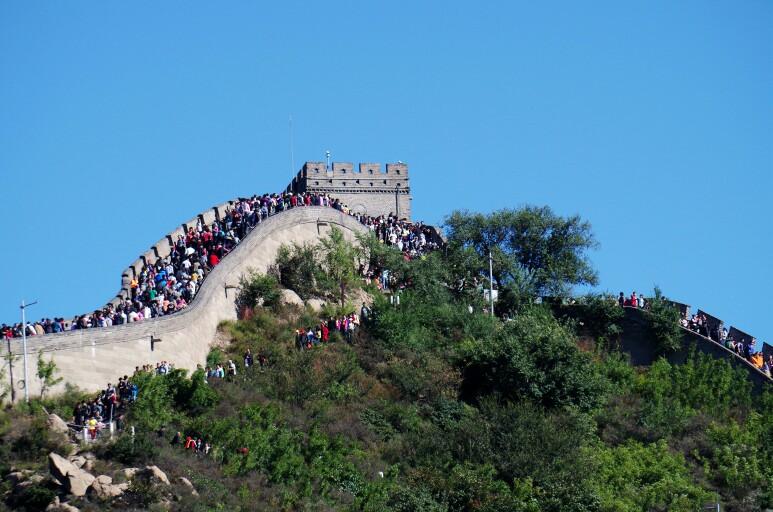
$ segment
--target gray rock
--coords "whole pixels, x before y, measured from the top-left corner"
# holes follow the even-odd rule
[[[326,303],[324,300],[317,298],[311,298],[305,302],[307,305],[312,308],[312,310],[316,312],[320,312]]]
[[[126,468],[122,470],[121,471],[127,480],[129,480],[133,478],[140,470],[137,468]]]
[[[74,465],[79,468],[84,468],[82,467],[86,464],[87,460],[86,458],[80,455],[73,455],[67,458]]]
[[[161,469],[154,465],[145,467],[143,472],[151,478],[153,478],[166,485],[170,485],[170,482],[167,476]]]
[[[95,479],[93,475],[77,467],[72,463],[52,451],[49,455],[49,468],[51,473],[54,478],[63,483],[63,487],[65,491],[75,496],[84,496],[89,487]]]
[[[47,420],[47,425],[49,429],[55,432],[65,434],[69,434],[69,428],[66,423],[62,418],[55,414],[49,414]]]
[[[45,508],[46,512],[81,512],[78,508],[73,506],[66,503],[61,502],[57,495],[52,503],[50,503],[46,509]]]
[[[280,290],[280,302],[284,304],[293,305],[302,308],[304,307],[304,303],[297,293],[291,290],[287,289]]]
[[[199,494],[198,493],[191,482],[185,477],[180,477],[179,476],[178,481],[190,490],[191,494],[194,496],[198,496]]]
[[[113,484],[111,477],[104,475],[99,475],[92,483],[88,490],[89,496],[94,496],[100,499],[104,500],[120,496],[128,489],[128,483],[118,484]]]

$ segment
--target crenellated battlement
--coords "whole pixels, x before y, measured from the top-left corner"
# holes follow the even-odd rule
[[[410,219],[411,211],[411,202],[408,166],[404,163],[387,163],[383,169],[380,163],[368,162],[359,163],[356,167],[352,162],[332,162],[328,168],[327,162],[307,161],[287,188],[288,193],[315,192],[328,193],[342,201],[354,211],[373,216],[394,214],[402,218]]]

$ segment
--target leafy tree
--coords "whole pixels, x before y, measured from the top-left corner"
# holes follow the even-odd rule
[[[284,244],[278,250],[276,261],[276,267],[279,281],[284,287],[295,291],[302,299],[307,300],[316,294],[321,295],[326,289],[325,277],[321,270],[320,252],[318,246],[310,243],[294,243],[290,245]]]
[[[488,272],[488,253],[492,253],[494,279],[499,289],[514,285],[520,290],[526,283],[534,287],[534,293],[556,295],[567,293],[572,285],[597,284],[597,275],[586,255],[586,251],[597,246],[589,224],[578,216],[564,218],[557,215],[548,207],[527,206],[519,209],[502,209],[487,215],[462,211],[453,212],[445,221],[450,249],[456,251],[465,248],[472,248],[477,255],[476,267],[482,275]]]
[[[596,471],[590,481],[601,499],[601,511],[632,512],[646,510],[681,511],[685,512],[699,510],[712,499],[712,494],[692,482],[689,471],[682,456],[672,453],[664,441],[647,445],[643,445],[633,440],[623,445],[615,447],[597,446],[588,449],[588,456],[596,462]]]
[[[340,293],[339,298],[341,307],[345,305],[346,290],[359,282],[359,277],[356,263],[358,252],[354,245],[346,240],[342,231],[334,226],[326,237],[321,239],[320,244],[322,263],[327,274],[336,284]]]
[[[42,399],[47,391],[52,387],[61,382],[64,379],[56,376],[58,369],[52,357],[47,363],[43,358],[42,350],[38,353],[37,370],[37,376],[41,382],[41,387],[40,398]]]
[[[682,333],[679,322],[680,318],[680,312],[664,297],[660,288],[655,285],[654,292],[654,298],[649,301],[649,314],[646,315],[649,325],[650,334],[654,338],[661,353],[666,353],[673,352],[681,348],[682,340]]]
[[[463,393],[468,398],[496,393],[510,400],[518,400],[522,397],[527,397],[549,408],[574,406],[584,411],[589,411],[604,403],[606,383],[589,356],[578,349],[572,332],[553,317],[547,309],[533,308],[520,314],[493,338],[477,341],[468,341],[461,348],[460,353],[464,376]]]
[[[262,302],[263,306],[270,307],[276,304],[279,297],[279,292],[277,280],[274,276],[270,275],[261,274],[251,270],[248,275],[240,277],[239,286],[239,290],[236,300],[237,307],[241,308],[244,307],[253,308]]]

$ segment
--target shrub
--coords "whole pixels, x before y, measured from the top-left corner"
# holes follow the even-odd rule
[[[250,271],[247,276],[241,276],[239,283],[239,291],[236,298],[236,304],[239,309],[244,308],[253,308],[261,304],[266,307],[272,307],[276,305],[280,296],[278,283],[275,277],[270,275],[261,274],[254,271]]]
[[[562,325],[545,309],[533,308],[524,312],[507,324],[505,329],[494,338],[481,341],[467,341],[459,350],[464,379],[462,389],[463,396],[469,399],[496,393],[509,400],[516,400],[527,397],[549,408],[573,406],[585,411],[590,411],[604,402],[607,384],[588,355],[577,349],[574,336],[569,329]]]
[[[146,433],[138,433],[134,436],[127,434],[123,434],[119,436],[113,441],[98,446],[97,453],[100,457],[117,460],[122,463],[130,465],[140,463],[144,463],[153,459],[155,448]]]
[[[25,488],[18,494],[12,494],[8,500],[8,504],[13,508],[30,512],[37,512],[43,510],[51,503],[56,495],[55,491],[39,485],[32,485]]]
[[[680,316],[678,309],[665,299],[659,287],[656,286],[654,290],[654,298],[649,301],[649,312],[646,316],[649,326],[649,330],[651,335],[655,341],[660,352],[665,353],[673,352],[677,350],[681,347],[682,339],[682,334],[679,322]]]

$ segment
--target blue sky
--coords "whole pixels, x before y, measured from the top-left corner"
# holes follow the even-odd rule
[[[69,316],[97,308],[118,291],[122,269],[168,231],[200,211],[237,195],[281,190],[291,178],[287,117],[293,115],[296,168],[305,160],[321,160],[329,148],[337,161],[404,161],[410,164],[414,217],[436,224],[454,208],[484,211],[527,204],[547,204],[563,215],[578,213],[591,222],[602,247],[592,254],[605,291],[650,291],[657,282],[667,295],[700,307],[765,340],[773,341],[770,292],[773,287],[773,238],[769,210],[773,194],[773,5],[770,1],[722,2],[493,2],[480,6],[467,2],[286,2],[177,2],[116,4],[101,2],[3,2],[0,6],[0,209],[4,246],[0,262],[0,321],[17,321],[20,299],[39,299],[31,316]]]

